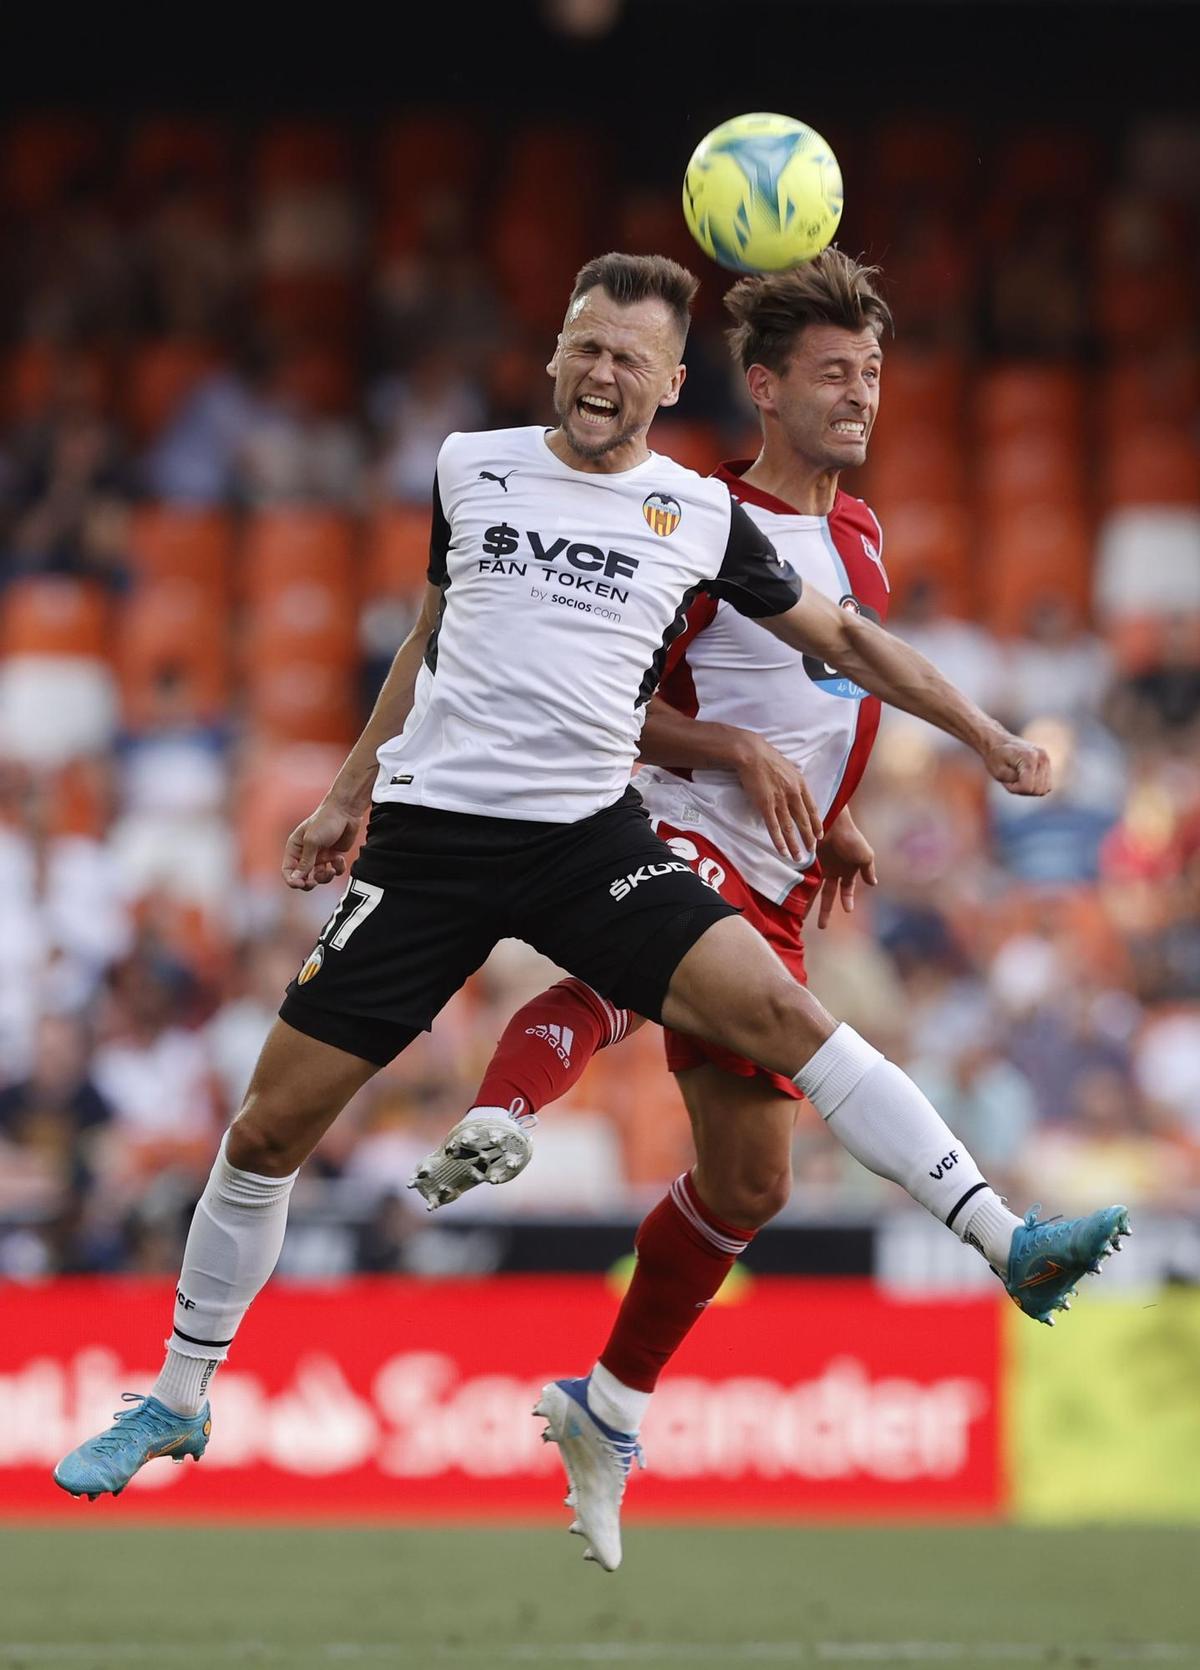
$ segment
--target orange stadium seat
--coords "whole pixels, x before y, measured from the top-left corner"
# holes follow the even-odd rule
[[[262,192],[335,183],[347,179],[351,170],[351,154],[345,128],[339,124],[297,120],[271,123],[262,132],[254,149],[253,170],[256,186]]]
[[[358,529],[354,519],[334,509],[286,508],[259,511],[248,519],[243,537],[241,580],[246,596],[260,600],[274,592],[287,581],[298,577],[321,578],[339,587],[355,602],[358,591],[356,565]]]
[[[1200,460],[1193,439],[1173,414],[1162,413],[1162,420],[1120,433],[1110,443],[1103,461],[1102,479],[1105,501],[1112,505],[1151,505],[1200,506]]]
[[[7,357],[4,368],[3,385],[3,407],[6,421],[15,425],[34,422],[45,413],[52,399],[59,355],[55,345],[40,339],[31,339],[17,346]]]
[[[385,127],[376,145],[377,173],[381,199],[389,211],[412,209],[414,202],[439,190],[467,197],[473,192],[483,167],[486,153],[482,134],[474,124],[469,111],[430,111],[395,119]]]
[[[167,683],[172,687],[172,707],[202,721],[216,721],[230,705],[227,614],[209,592],[186,580],[159,580],[140,587],[122,606],[117,646],[117,664],[125,721],[133,730],[154,723],[161,713],[161,691]]]
[[[125,370],[121,399],[124,417],[135,439],[142,444],[152,440],[175,414],[191,392],[216,363],[216,356],[208,344],[184,338],[167,338],[141,346],[132,354]]]
[[[1039,433],[1011,433],[982,447],[977,461],[977,480],[981,496],[987,507],[1001,508],[1008,504],[1080,504],[1085,499],[1084,456],[1078,438],[1058,430]]]
[[[521,325],[541,333],[557,331],[561,325],[565,302],[577,271],[594,250],[588,223],[578,210],[547,216],[544,199],[527,204],[507,198],[498,205],[491,229],[489,256],[507,302]]]
[[[962,502],[966,496],[966,468],[960,432],[955,424],[911,424],[901,428],[890,423],[873,438],[863,484],[866,497],[885,521],[892,505],[910,502]]]
[[[900,116],[877,128],[872,149],[877,179],[881,185],[898,192],[911,187],[949,203],[955,200],[975,170],[975,149],[959,123],[947,116]]]
[[[264,655],[303,655],[340,664],[353,662],[357,652],[357,612],[354,598],[345,588],[321,575],[296,574],[283,580],[276,588],[253,601],[243,623],[243,650],[248,666]]]
[[[47,209],[57,201],[73,177],[94,163],[100,149],[100,136],[94,121],[79,115],[46,115],[29,116],[10,125],[5,133],[0,160],[0,198],[18,212],[31,213]]]
[[[229,595],[236,537],[233,519],[226,511],[180,508],[162,503],[135,508],[131,516],[129,553],[135,573],[146,582],[187,581],[217,602],[224,602]]]
[[[341,271],[308,271],[291,273],[263,273],[254,289],[259,318],[285,336],[315,334],[325,340],[344,341],[349,337],[356,322],[358,298],[353,278]]]
[[[357,665],[283,651],[256,656],[249,670],[245,688],[246,712],[253,734],[267,742],[311,742],[335,744],[344,747],[352,743],[361,726],[357,685]]]
[[[971,614],[974,596],[971,522],[966,507],[959,501],[911,498],[892,503],[881,514],[884,533],[883,558],[889,581],[891,611],[900,612],[917,582],[929,583],[936,591],[940,611],[962,616]]]
[[[58,656],[108,660],[110,644],[110,603],[104,588],[95,582],[62,577],[37,577],[18,577],[5,589],[0,607],[0,656]]]
[[[1161,614],[1118,613],[1110,616],[1104,622],[1104,636],[1120,673],[1128,679],[1160,664],[1167,634],[1165,621]]]
[[[933,428],[958,426],[962,416],[966,383],[966,365],[961,355],[945,351],[922,352],[918,350],[894,348],[886,342],[882,386],[881,416],[877,421],[877,433],[897,434],[911,425]]]
[[[591,189],[606,175],[609,155],[605,134],[597,134],[594,125],[580,122],[536,122],[521,125],[514,133],[506,161],[505,174],[510,194],[519,199],[550,207],[550,220],[556,220],[562,210],[570,213],[587,201]]]
[[[64,385],[82,390],[95,405],[106,408],[110,405],[113,379],[111,362],[105,353],[91,349],[65,349],[55,343],[35,338],[16,346],[4,367],[3,414],[13,424],[34,422],[44,417]]]
[[[179,176],[209,185],[222,186],[229,177],[232,160],[232,148],[229,130],[220,122],[177,116],[159,116],[136,121],[125,149],[123,173],[127,184],[137,191],[155,192]]]
[[[1177,333],[1186,342],[1193,330],[1194,296],[1188,265],[1165,256],[1159,264],[1099,272],[1094,289],[1094,304],[1099,330],[1111,350],[1126,352],[1142,348],[1150,351],[1167,336]]]
[[[379,511],[368,526],[365,594],[369,597],[403,595],[422,590],[425,583],[430,543],[430,512],[422,507],[395,505]]]
[[[1110,438],[1157,423],[1182,421],[1185,425],[1193,425],[1200,416],[1200,359],[1191,351],[1168,346],[1160,351],[1125,356],[1110,364],[1102,375],[1099,403],[1103,433]]]
[[[1068,127],[1033,126],[1023,123],[998,143],[993,158],[992,176],[997,190],[1007,198],[1079,200],[1094,190],[1098,151],[1092,136]]]
[[[1013,505],[1000,508],[985,525],[977,570],[978,590],[986,623],[1001,634],[1018,634],[1026,628],[1031,609],[1044,599],[1055,598],[1068,604],[1078,618],[1086,617],[1091,586],[1092,542],[1089,523],[1078,505]]]
[[[975,386],[973,398],[976,427],[987,442],[1043,433],[1066,434],[1076,440],[1081,430],[1084,396],[1083,377],[1074,366],[1014,362],[995,366],[984,373]]]
[[[242,872],[250,877],[277,881],[282,850],[290,831],[319,804],[342,763],[344,755],[340,740],[333,745],[290,742],[253,746],[244,754],[238,773],[234,802]]]
[[[668,419],[658,421],[652,432],[652,449],[701,474],[708,474],[722,461],[726,454],[720,433],[714,425],[701,422],[691,422]]]

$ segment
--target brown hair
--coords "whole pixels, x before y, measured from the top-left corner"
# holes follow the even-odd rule
[[[681,341],[686,339],[691,319],[691,304],[699,286],[699,281],[688,269],[666,257],[655,255],[635,255],[611,252],[587,262],[577,274],[570,299],[569,306],[593,288],[601,287],[620,305],[630,305],[648,299],[660,299],[670,308],[679,329]]]
[[[873,285],[881,269],[860,264],[831,245],[812,261],[785,271],[742,278],[725,294],[724,305],[735,323],[725,332],[733,355],[745,371],[754,363],[782,373],[800,332],[809,324],[829,324],[857,332],[870,327],[878,337],[893,326],[891,310]]]

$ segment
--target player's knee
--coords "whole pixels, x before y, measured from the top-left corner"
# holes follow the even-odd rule
[[[712,1202],[714,1212],[735,1227],[757,1230],[766,1224],[783,1209],[791,1196],[792,1178],[790,1165],[759,1164],[741,1169],[723,1178],[719,1186],[719,1198]]]
[[[812,1005],[803,988],[785,976],[765,984],[754,994],[753,1001],[742,1005],[736,1023],[741,1038],[735,1048],[752,1059],[771,1065],[794,1052],[798,1040],[812,1025]]]
[[[296,1137],[272,1118],[270,1106],[256,1097],[246,1104],[236,1117],[230,1129],[226,1149],[227,1162],[236,1169],[267,1177],[286,1176],[301,1164],[306,1155],[297,1151]]]

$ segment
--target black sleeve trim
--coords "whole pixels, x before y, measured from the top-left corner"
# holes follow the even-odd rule
[[[443,509],[438,477],[435,471],[432,495],[432,507],[429,562],[427,569],[427,578],[434,585],[443,586],[447,580],[447,555],[451,538],[451,529]]]
[[[737,502],[732,501],[729,535],[719,574],[704,587],[711,595],[726,600],[740,613],[751,618],[761,618],[786,612],[800,599],[803,582],[788,563],[778,556],[770,540]]]

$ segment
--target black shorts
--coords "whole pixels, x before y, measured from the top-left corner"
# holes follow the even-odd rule
[[[372,810],[367,837],[344,895],[307,962],[288,988],[279,1016],[298,1030],[381,1066],[391,1060],[431,1021],[503,937],[522,939],[615,1003],[658,1021],[670,978],[685,954],[715,920],[737,914],[653,833],[637,792],[630,787],[618,803],[573,825],[530,823],[385,802]]]

